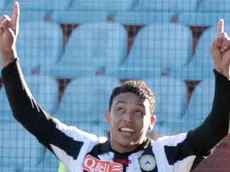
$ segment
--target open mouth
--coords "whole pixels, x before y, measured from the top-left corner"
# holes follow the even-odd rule
[[[135,130],[127,127],[121,127],[123,128],[119,128],[119,130],[122,134],[126,136],[130,136],[134,134],[135,132]]]

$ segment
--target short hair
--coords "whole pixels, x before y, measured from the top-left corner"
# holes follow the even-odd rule
[[[153,114],[155,107],[155,98],[154,94],[151,89],[147,86],[145,82],[138,80],[130,80],[123,83],[123,84],[114,88],[110,97],[109,105],[109,109],[111,109],[111,108],[114,98],[118,95],[122,93],[133,93],[139,96],[143,99],[147,99],[149,101],[150,107],[150,113]]]

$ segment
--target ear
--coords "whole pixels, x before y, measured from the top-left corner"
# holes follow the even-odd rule
[[[154,115],[149,118],[151,118],[150,121],[149,129],[152,130],[155,125],[156,121],[156,116]]]
[[[110,124],[110,110],[106,110],[105,113],[105,119],[106,123]]]

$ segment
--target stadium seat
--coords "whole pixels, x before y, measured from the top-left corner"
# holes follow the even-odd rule
[[[203,0],[201,4],[199,6],[198,11],[205,12],[210,12],[208,13],[215,12],[230,12],[230,1],[228,0]]]
[[[21,22],[20,28],[20,32],[17,43],[18,56],[20,57],[20,63],[25,74],[30,74],[35,71],[37,72],[41,70],[41,69],[45,70],[45,69],[49,68],[56,63],[58,59],[61,55],[63,47],[63,38],[62,31],[58,24],[53,23],[39,22]]]
[[[229,21],[230,15],[230,1],[226,0],[202,0],[198,6],[197,11],[193,12],[184,11],[183,13],[179,14],[179,16],[178,21],[183,24],[191,26],[216,26],[217,23],[220,18],[224,18],[227,24],[230,20]]]
[[[187,90],[186,86],[184,82],[180,80],[168,77],[160,77],[156,78],[147,78],[142,80],[150,87],[154,94],[155,98],[155,113],[154,113],[157,117],[157,121],[161,123],[168,122],[174,122],[180,120],[183,115],[186,108],[187,100]]]
[[[18,172],[18,169],[15,167],[2,167],[2,169],[1,167],[2,171],[7,172]]]
[[[182,121],[183,122],[185,122],[190,128],[194,128],[201,124],[209,114],[211,111],[213,101],[214,97],[215,87],[215,80],[213,79],[206,79],[197,85],[193,93],[187,109]]]
[[[95,75],[96,71],[104,68],[107,66],[115,66],[120,64],[124,59],[127,53],[127,33],[124,27],[121,24],[100,22],[98,23],[86,23],[81,25],[73,31],[69,39],[66,49],[65,53],[62,57],[58,64],[52,67],[49,72],[52,76],[59,78],[73,78],[81,76],[90,76]]]
[[[5,9],[8,2],[8,0],[1,0],[0,3],[0,8],[1,10]]]
[[[20,9],[25,10],[40,10],[44,11],[50,10],[48,11],[55,10],[63,10],[68,9],[69,6],[71,2],[71,0],[41,0],[37,1],[31,0],[18,0],[18,1],[20,5]],[[14,1],[15,0],[10,0],[7,6],[7,9],[12,9]]]
[[[26,76],[26,81],[30,89],[32,94],[41,107],[49,113],[52,114],[54,113],[58,105],[58,85],[54,79],[47,76],[33,75],[35,76]],[[1,122],[8,121],[16,121],[13,117],[11,109],[5,92],[5,88],[3,86],[0,91],[0,103],[1,101],[0,111],[1,115],[0,116],[0,120]]]
[[[132,11],[130,12],[119,12],[115,14],[114,19],[115,22],[127,25],[147,25],[163,23],[171,23],[173,18],[175,14],[172,12],[148,12],[139,11],[137,12]]]
[[[1,167],[9,167],[14,168],[18,171],[24,167],[25,165],[30,166],[35,166],[39,164],[41,162],[43,154],[43,149],[42,145],[40,145],[36,138],[29,133],[26,129],[22,127],[22,125],[15,121],[13,122],[7,122],[1,123],[0,128],[0,137],[5,138],[0,140],[0,163]]]
[[[109,11],[113,12],[124,11],[130,11],[133,7],[135,3],[135,0],[118,0],[120,1],[114,0],[107,1],[103,0],[96,0],[98,1],[90,0],[74,0],[72,4],[71,5],[70,10],[85,11]]]
[[[172,11],[176,12],[187,11],[195,11],[197,7],[197,0],[153,0],[139,0],[137,4],[134,9],[136,10],[134,11],[147,11],[145,10],[152,11]]]
[[[176,68],[182,66],[187,63],[188,59],[192,54],[192,33],[188,28],[181,25],[173,24],[157,24],[153,25],[147,26],[140,30],[137,35],[132,46],[128,57],[124,63],[118,67],[114,66],[106,68],[106,73],[108,76],[112,76],[126,79],[133,78],[141,79],[142,78],[159,76],[163,73],[168,73],[171,69]]]
[[[161,136],[164,136],[171,135],[173,132],[172,128],[168,127],[168,124],[172,125],[172,124],[176,125],[177,122],[181,120],[184,113],[186,109],[187,101],[187,89],[185,83],[181,80],[168,77],[160,77],[156,78],[151,78],[153,79],[148,78],[143,80],[151,88],[154,93],[155,99],[155,110],[154,114],[156,115],[157,119],[157,120],[156,124],[152,131],[159,132]]]
[[[207,78],[211,78],[214,76],[212,71],[214,67],[214,64],[212,59],[210,50],[211,48],[212,43],[216,37],[217,31],[217,27],[212,27],[204,32],[201,36],[198,43],[195,54],[192,58],[189,64],[184,65],[183,67],[174,69],[169,75],[178,78],[186,80],[202,80]],[[230,27],[230,26],[226,24],[225,26],[225,30],[228,34]]]
[[[214,96],[214,89],[215,85],[214,83],[214,79],[206,79],[197,85],[195,89],[189,102],[188,107],[185,112],[181,120],[179,120],[172,122],[168,122],[161,126],[159,130],[162,134],[163,135],[170,135],[178,133],[186,132],[197,127],[202,124],[202,123],[210,113]]]
[[[178,22],[185,25],[192,26],[209,27],[216,26],[220,18],[223,18],[227,24],[228,23],[230,22],[230,12],[203,12],[197,11],[195,12],[183,12],[179,14],[178,18]]]
[[[79,129],[98,135],[105,136],[105,130],[109,126],[106,126],[104,116],[106,111],[109,107],[109,102],[110,94],[112,93],[112,89],[119,84],[119,79],[102,76],[96,76],[92,77],[79,78],[72,80],[66,88],[63,96],[58,110],[55,116],[61,121],[68,125],[71,125],[79,127]]]
[[[48,15],[47,11],[43,11],[29,10],[20,10],[20,22],[35,21],[44,21],[49,14]],[[5,9],[7,10],[2,10],[0,11],[0,15],[6,15],[11,16],[12,14],[12,9],[8,10],[10,9]],[[13,7],[14,6],[10,7],[13,8]]]
[[[24,172],[58,172],[59,162],[59,161],[50,151],[46,149],[46,151],[45,156],[43,160],[40,164],[35,167],[29,166],[25,166],[23,170],[21,171]]]
[[[73,11],[69,10],[67,11],[53,11],[51,15],[50,21],[55,22],[62,24],[80,24],[88,22],[103,22],[107,21],[108,17],[109,17],[109,13],[104,11]]]

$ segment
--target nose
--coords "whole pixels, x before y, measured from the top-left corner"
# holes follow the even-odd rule
[[[132,114],[129,112],[128,112],[123,116],[123,120],[127,122],[133,122]]]

